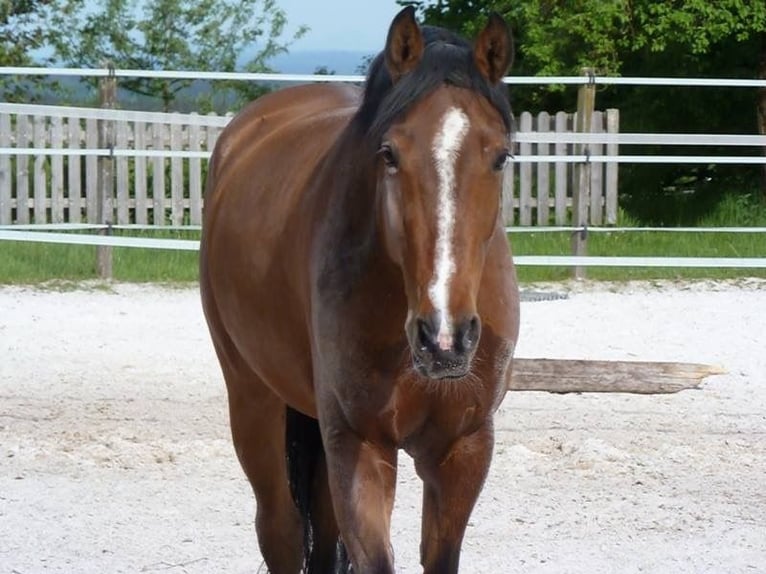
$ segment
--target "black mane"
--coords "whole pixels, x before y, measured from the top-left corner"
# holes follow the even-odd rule
[[[380,53],[371,63],[367,77],[363,101],[356,118],[377,145],[383,135],[397,118],[422,97],[444,84],[472,90],[482,94],[500,113],[508,133],[512,131],[512,115],[506,89],[501,83],[493,86],[481,75],[474,61],[471,44],[455,34],[444,29],[430,26],[422,26],[422,32],[425,45],[422,59],[413,71],[405,75],[394,85],[385,64],[384,52]]]

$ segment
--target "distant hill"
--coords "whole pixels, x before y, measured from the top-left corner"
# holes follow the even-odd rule
[[[328,72],[343,75],[365,74],[368,61],[375,55],[362,51],[296,51],[273,58],[269,63],[270,67],[279,73],[312,74],[322,67]],[[58,84],[67,91],[64,95],[57,91],[43,91],[39,99],[41,103],[98,106],[98,93],[93,82],[86,82],[74,77],[58,78]],[[175,111],[187,112],[197,109],[196,101],[199,95],[210,91],[210,82],[197,80],[189,87],[180,92],[174,106]],[[161,103],[158,99],[137,95],[118,88],[118,107],[125,109],[160,111]],[[269,87],[274,90],[287,84],[273,83]],[[221,94],[217,100],[225,100],[225,94]],[[36,91],[30,85],[30,92]]]
[[[374,56],[375,54],[362,51],[296,51],[281,55],[270,60],[270,64],[275,70],[286,73],[312,73],[321,67],[337,74],[355,74],[362,73],[359,68],[363,66],[366,72],[366,59]]]

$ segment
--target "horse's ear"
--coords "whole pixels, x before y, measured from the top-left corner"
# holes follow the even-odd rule
[[[385,49],[385,63],[393,82],[416,67],[422,56],[424,48],[424,42],[421,31],[415,19],[415,10],[414,6],[408,6],[399,12],[393,20],[389,29]]]
[[[474,56],[475,62],[480,72],[492,85],[500,81],[510,68],[513,58],[513,38],[509,27],[504,19],[498,14],[493,12],[490,16],[487,24],[477,37],[474,48]]]

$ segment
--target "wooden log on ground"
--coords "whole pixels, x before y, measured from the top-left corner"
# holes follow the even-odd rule
[[[675,393],[682,390],[696,388],[706,376],[726,373],[721,367],[702,364],[665,362],[614,361],[515,358],[513,364],[513,371],[509,391],[542,391],[556,393],[589,392],[614,392],[644,394]]]

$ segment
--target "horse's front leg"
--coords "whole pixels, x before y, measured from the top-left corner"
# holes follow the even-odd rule
[[[363,440],[340,418],[334,418],[323,425],[320,417],[327,463],[328,477],[334,510],[341,536],[355,573],[360,574],[394,574],[393,557],[390,541],[390,519],[395,495],[397,464],[397,450],[392,447],[386,447]]]
[[[421,562],[425,574],[454,574],[458,572],[460,549],[469,518],[482,487],[491,461],[494,438],[491,420],[473,434],[457,439],[441,459],[431,459],[427,454],[415,460],[416,469],[424,484],[422,528],[421,537]]]

